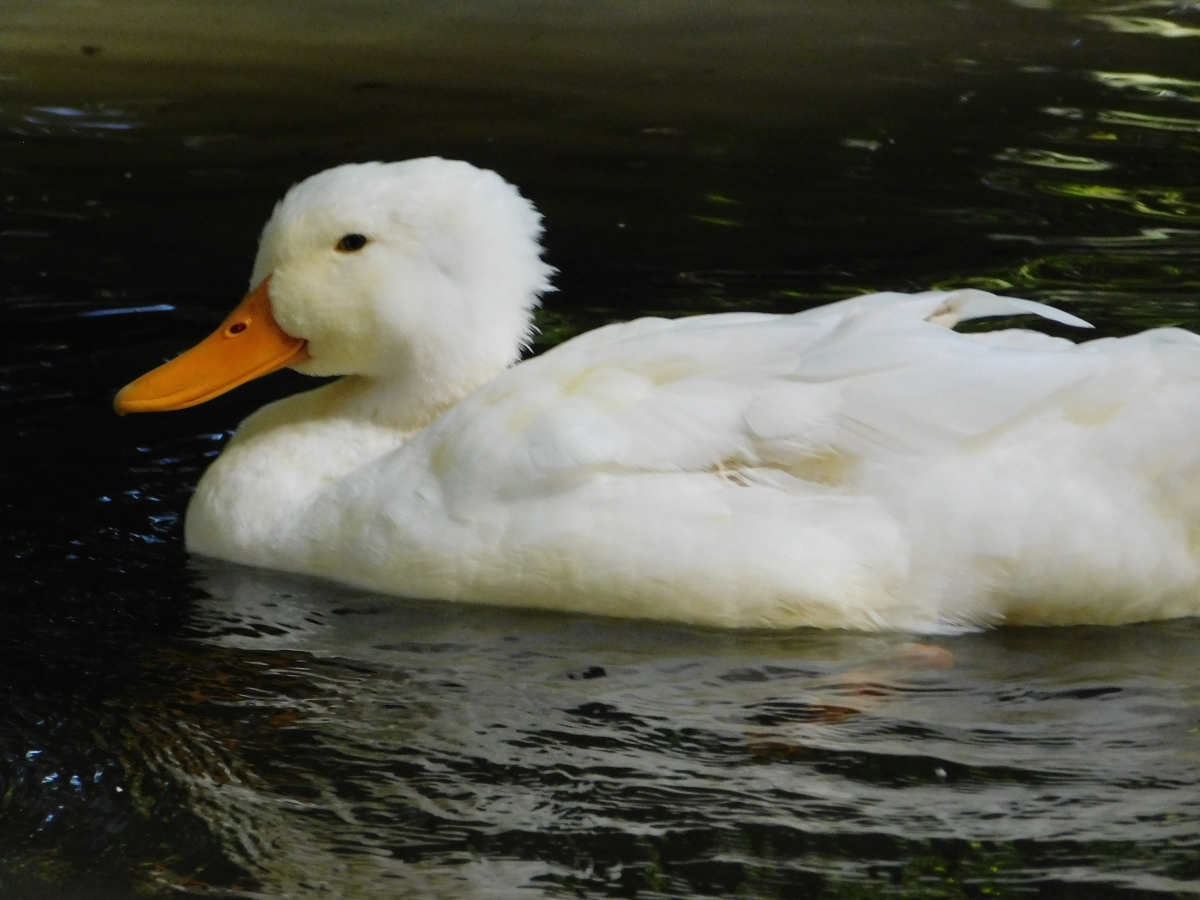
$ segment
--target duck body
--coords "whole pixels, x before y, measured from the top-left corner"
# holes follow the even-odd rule
[[[1078,344],[1023,329],[964,334],[951,329],[961,319],[1030,313],[1077,326],[1087,324],[1047,306],[972,290],[863,296],[792,315],[729,314],[611,324],[512,366],[547,271],[537,257],[535,213],[524,222],[524,268],[509,280],[444,290],[435,316],[459,317],[454,327],[409,316],[377,358],[397,363],[345,366],[341,380],[270,405],[251,416],[203,477],[187,511],[186,542],[191,551],[240,563],[304,573],[397,595],[669,620],[724,627],[831,627],[933,631],[1003,624],[1119,623],[1197,614],[1200,605],[1200,337],[1174,328]],[[252,285],[267,282],[277,324],[313,347],[311,370],[348,351],[321,352],[321,332],[306,322],[323,301],[305,298],[280,245],[314,207],[332,220],[313,247],[359,225],[328,212],[308,181],[292,191],[268,226]],[[462,176],[479,197],[478,171],[462,163],[423,160],[372,169],[380,177],[405,166],[445,175]],[[506,293],[521,316],[498,317],[475,335],[473,305]],[[332,196],[370,167],[344,167],[316,177]],[[490,338],[503,347],[479,370],[453,360],[462,342],[476,361]],[[483,173],[485,184],[517,213],[531,208],[494,175]]]
[[[1021,330],[964,335],[924,320],[942,306],[976,298],[963,292],[868,297],[794,316],[721,315],[609,325],[505,371],[418,431],[409,433],[372,422],[370,390],[352,379],[278,402],[251,417],[203,479],[187,514],[187,542],[193,551],[239,562],[317,575],[394,594],[745,627],[814,626],[927,630],[999,623],[1112,623],[1191,614],[1200,602],[1194,523],[1200,512],[1200,340],[1176,329],[1081,345]]]

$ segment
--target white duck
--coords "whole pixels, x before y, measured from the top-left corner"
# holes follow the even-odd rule
[[[940,629],[1004,623],[1114,623],[1197,614],[1200,604],[1200,337],[1174,328],[1080,344],[1021,330],[959,335],[950,326],[973,316],[1032,314],[1084,328],[1087,323],[1044,305],[970,290],[863,296],[793,315],[731,314],[611,324],[514,366],[531,330],[531,314],[553,271],[539,259],[540,215],[501,177],[460,162],[424,158],[400,163],[347,165],[315,175],[290,190],[264,229],[247,299],[204,343],[122,389],[118,412],[188,407],[281,366],[341,380],[267,406],[250,417],[201,480],[187,512],[186,542],[193,552],[405,595],[730,626]]]

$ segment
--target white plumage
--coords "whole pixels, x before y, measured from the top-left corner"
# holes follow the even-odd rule
[[[637,321],[600,328],[514,366],[538,295],[548,287],[536,211],[499,177],[463,163],[430,159],[334,168],[293,188],[265,228],[252,283],[270,277],[271,306],[279,325],[311,348],[300,370],[348,377],[268,406],[251,417],[203,478],[188,510],[187,543],[193,551],[244,563],[318,575],[395,594],[741,627],[814,626],[930,630],[1008,623],[1117,623],[1200,612],[1200,338],[1173,328],[1080,344],[1021,330],[959,335],[948,326],[972,317],[1030,313],[1081,327],[1086,323],[1046,306],[972,290],[864,296],[790,316],[735,314]],[[346,233],[364,234],[371,242],[358,254],[332,251]]]

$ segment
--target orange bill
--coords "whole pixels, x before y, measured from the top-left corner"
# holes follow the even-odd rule
[[[114,399],[114,408],[118,414],[182,409],[203,403],[251,380],[308,358],[307,341],[287,335],[274,320],[270,306],[269,279],[265,279],[225,320],[218,329],[196,346],[124,387]]]

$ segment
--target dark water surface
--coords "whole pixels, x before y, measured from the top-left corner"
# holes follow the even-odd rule
[[[546,213],[548,257],[562,272],[540,318],[542,347],[611,319],[728,310],[791,311],[869,289],[975,285],[1053,302],[1118,335],[1156,324],[1200,325],[1200,7],[1191,0],[733,3],[552,0],[428,3],[315,1],[157,3],[6,2],[0,16],[0,382],[3,527],[0,531],[0,897],[13,898],[233,897],[1142,897],[1200,894],[1200,622],[1184,621],[1121,628],[1005,629],[914,644],[909,636],[813,632],[735,633],[384,598],[299,578],[188,560],[179,522],[197,476],[244,414],[306,381],[285,373],[184,413],[117,419],[108,407],[115,388],[204,335],[244,293],[259,227],[289,183],[336,162],[440,154],[496,168]]]

